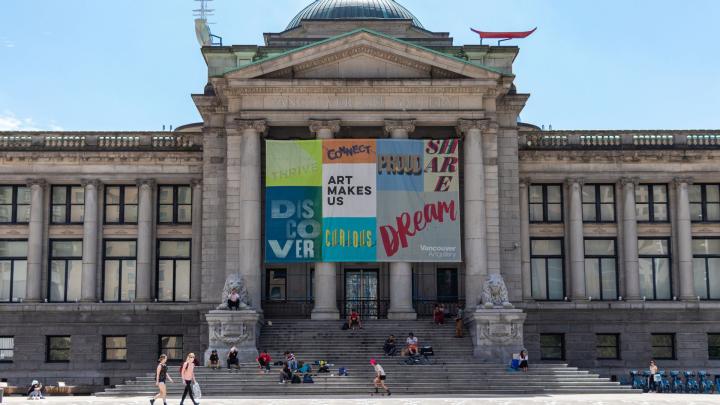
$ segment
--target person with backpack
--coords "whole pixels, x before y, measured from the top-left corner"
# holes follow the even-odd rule
[[[375,371],[375,377],[373,381],[374,382],[375,394],[379,394],[379,388],[382,388],[387,394],[388,396],[392,395],[389,389],[385,383],[386,378],[386,374],[383,368],[375,359],[371,359],[370,363],[373,367]]]
[[[163,398],[163,404],[167,404],[166,400],[167,396],[166,380],[169,380],[170,384],[174,382],[168,373],[167,361],[167,357],[164,353],[159,358],[159,363],[156,369],[156,373],[155,377],[156,383],[155,385],[158,387],[159,393],[154,396],[150,401],[151,405],[153,405],[156,399]]]
[[[183,364],[180,369],[180,373],[185,385],[184,391],[182,395],[180,405],[183,405],[186,397],[189,393],[190,398],[194,405],[199,405],[199,402],[195,401],[193,390],[193,385],[197,383],[195,377],[194,371],[195,365],[194,363],[195,355],[194,353],[189,353],[186,360]]]

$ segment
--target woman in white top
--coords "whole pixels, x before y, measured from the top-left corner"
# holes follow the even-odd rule
[[[374,369],[376,374],[374,380],[375,394],[379,393],[378,389],[381,388],[386,392],[388,396],[391,395],[389,388],[385,385],[386,375],[384,370],[382,366],[377,363],[375,359],[371,359],[370,362]]]
[[[526,350],[522,350],[520,353],[519,359],[520,361],[519,368],[526,372],[528,371],[528,358],[529,360],[528,354]]]

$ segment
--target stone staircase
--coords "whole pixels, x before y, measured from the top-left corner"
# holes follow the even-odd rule
[[[274,321],[271,326],[263,327],[259,344],[270,353],[274,361],[283,359],[282,352],[292,350],[300,361],[326,360],[333,365],[331,374],[320,374],[314,377],[315,384],[278,384],[279,367],[274,367],[269,374],[261,373],[255,363],[243,363],[239,372],[198,368],[196,375],[205,396],[323,396],[366,395],[373,391],[372,384],[374,372],[368,361],[374,357],[384,368],[388,376],[387,383],[394,395],[471,395],[476,396],[581,393],[630,393],[635,391],[592,373],[562,364],[541,364],[531,362],[529,373],[508,372],[506,364],[480,364],[472,355],[472,340],[468,337],[455,339],[453,323],[436,328],[429,320],[409,321],[376,320],[365,322],[362,330],[342,331],[340,321]],[[410,331],[418,337],[421,346],[432,345],[435,352],[430,365],[405,365],[400,357],[387,357],[382,354],[382,345],[388,334],[395,334],[400,346]],[[125,396],[151,396],[155,391],[153,374],[148,374],[96,395]],[[180,395],[183,388],[181,384],[168,384],[168,391],[171,396]],[[337,375],[338,367],[348,368],[350,376],[342,377]],[[171,376],[177,377],[177,367],[170,366]]]

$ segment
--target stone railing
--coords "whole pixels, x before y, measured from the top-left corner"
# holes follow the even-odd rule
[[[659,149],[669,148],[690,149],[715,148],[720,149],[720,130],[689,130],[685,131],[520,131],[518,140],[520,149]]]
[[[5,150],[97,150],[105,151],[122,150],[202,150],[202,134],[165,132],[57,132],[53,133],[47,132],[0,132],[0,151]]]

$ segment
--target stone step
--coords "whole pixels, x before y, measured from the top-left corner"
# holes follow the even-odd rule
[[[331,372],[336,373],[339,367],[347,367],[351,376],[344,377],[321,374],[313,377],[315,384],[278,384],[279,367],[275,366],[269,374],[260,373],[257,364],[244,361],[238,371],[214,370],[203,367],[196,368],[196,376],[202,387],[204,396],[321,396],[366,395],[372,392],[373,370],[368,363],[369,358],[375,358],[382,364],[388,374],[388,383],[394,393],[402,395],[434,395],[451,392],[455,395],[525,395],[551,393],[607,393],[630,392],[629,388],[585,370],[580,370],[563,363],[532,363],[529,373],[507,372],[507,364],[480,364],[474,356],[471,337],[455,338],[454,324],[437,327],[427,320],[415,321],[365,321],[363,330],[345,331],[340,330],[341,321],[273,321],[273,325],[262,328],[258,346],[269,351],[274,361],[282,360],[284,350],[292,350],[299,361],[325,360],[333,364]],[[383,341],[391,334],[396,335],[398,348],[403,346],[405,337],[410,330],[418,337],[421,345],[432,345],[436,355],[431,357],[432,364],[411,366],[401,363],[404,358],[383,356],[382,349]],[[154,373],[148,373],[122,385],[105,391],[102,395],[128,396],[133,395],[151,395],[155,393]],[[176,395],[182,391],[183,384],[169,384],[169,393]],[[470,376],[483,376],[479,381],[469,383],[468,378]],[[177,365],[170,365],[171,376],[177,376]]]

